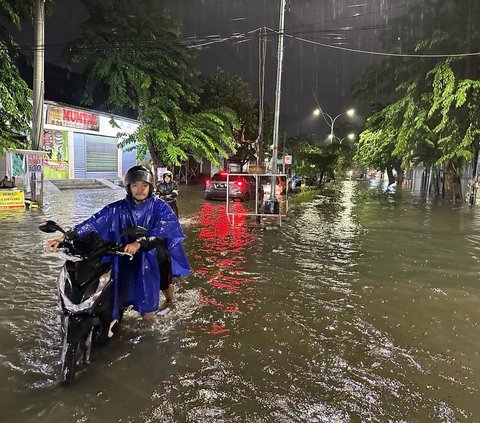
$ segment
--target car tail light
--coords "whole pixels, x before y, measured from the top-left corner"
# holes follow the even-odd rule
[[[207,181],[206,179],[206,187],[208,187],[212,185],[212,181],[208,179]]]

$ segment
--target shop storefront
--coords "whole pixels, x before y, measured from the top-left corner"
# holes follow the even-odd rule
[[[46,155],[43,164],[43,170],[46,179],[84,179],[95,178],[114,179],[123,175],[129,167],[136,163],[135,152],[124,152],[118,148],[117,133],[125,133],[129,134],[135,131],[138,126],[137,121],[104,113],[61,105],[56,103],[46,102],[45,107],[45,124],[43,144]],[[112,117],[114,118],[116,126],[111,126]]]

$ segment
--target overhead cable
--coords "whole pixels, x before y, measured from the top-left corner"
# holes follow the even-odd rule
[[[351,52],[355,53],[373,55],[390,57],[427,58],[449,58],[458,57],[479,56],[480,52],[465,53],[433,54],[415,54],[397,53],[383,52],[368,50],[357,49],[332,45],[311,40],[285,33],[284,36],[303,42],[327,48]],[[278,31],[271,29],[267,27],[268,30],[279,35]]]

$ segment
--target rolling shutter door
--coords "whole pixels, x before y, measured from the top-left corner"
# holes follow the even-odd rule
[[[85,134],[74,133],[74,178],[82,179],[86,179],[86,159],[85,138]]]
[[[86,178],[116,178],[118,174],[118,157],[117,138],[102,136],[86,134]]]

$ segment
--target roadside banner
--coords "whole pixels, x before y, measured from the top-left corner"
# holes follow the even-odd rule
[[[4,209],[25,208],[24,192],[22,190],[10,189],[5,190],[0,190],[0,210]]]

